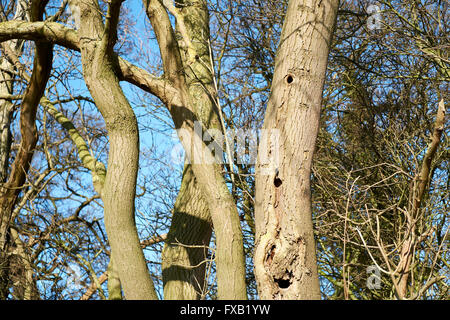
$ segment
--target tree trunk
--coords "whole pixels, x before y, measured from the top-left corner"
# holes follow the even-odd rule
[[[312,159],[318,130],[323,87],[325,78],[327,62],[338,6],[338,0],[323,1],[319,0],[290,0],[275,62],[275,68],[271,96],[268,103],[263,128],[265,133],[271,133],[275,139],[273,143],[260,144],[256,169],[256,194],[255,205],[256,245],[254,257],[255,271],[260,299],[320,299],[320,294],[311,211],[310,179]],[[270,160],[264,159],[267,154]]]
[[[27,175],[38,139],[36,123],[36,115],[39,102],[44,93],[51,72],[53,55],[53,45],[40,41],[36,41],[35,55],[33,65],[33,71],[26,90],[24,94],[20,108],[20,122],[21,142],[7,181],[0,188],[0,281],[0,292],[1,298],[6,298],[4,289],[8,284],[8,274],[9,264],[8,260],[9,252],[9,246],[12,239],[9,233],[9,229],[10,223],[14,220],[13,211],[20,193],[26,180]],[[44,9],[48,0],[34,1],[31,6],[31,21],[38,21],[42,20]],[[19,11],[23,9],[22,5],[19,5]]]
[[[81,45],[81,55],[84,79],[95,102],[104,119],[109,139],[109,148],[107,172],[101,196],[104,203],[104,220],[115,268],[117,269],[126,299],[157,299],[157,297],[140,243],[134,219],[136,183],[137,178],[139,155],[139,134],[137,120],[133,111],[120,86],[119,81],[114,70],[114,60],[113,47],[117,38],[116,31],[120,9],[121,1],[111,1],[108,8],[108,15],[104,27],[97,1],[78,1],[81,17],[80,33]]]
[[[164,298],[168,300],[192,300],[201,298],[206,289],[205,282],[205,275],[207,254],[212,231],[212,224],[208,206],[196,184],[194,175],[190,165],[186,164],[184,168],[182,183],[177,199],[174,206],[174,212],[167,240],[162,253],[162,264],[164,288]]]
[[[171,227],[163,254],[163,267],[164,295],[166,299],[193,299],[204,298],[206,287],[206,263],[208,248],[200,247],[209,245],[212,232],[212,224],[210,211],[192,171],[191,164],[186,164],[184,168],[181,189],[175,205]],[[190,96],[195,97],[193,108],[197,117],[202,123],[206,129],[214,129],[222,132],[218,110],[214,98],[217,94],[214,84],[214,79],[209,42],[210,31],[209,26],[209,14],[205,3],[187,6],[182,1],[177,3],[181,9],[180,14],[184,21],[188,35],[196,52],[198,58],[194,60],[186,71],[186,80]],[[183,65],[188,65],[188,56],[182,52]],[[174,240],[187,246],[173,245]]]
[[[215,260],[217,268],[217,275],[218,295],[220,299],[246,299],[245,268],[242,233],[236,205],[229,191],[222,173],[222,168],[208,149],[200,134],[195,131],[195,126],[203,119],[196,114],[196,102],[199,98],[189,87],[188,72],[197,72],[191,68],[196,60],[203,59],[200,51],[197,55],[194,43],[190,38],[188,32],[190,23],[194,31],[198,21],[194,19],[184,19],[182,11],[190,9],[204,15],[208,12],[205,0],[191,1],[183,6],[183,10],[176,8],[169,9],[176,16],[177,24],[183,37],[186,53],[186,57],[183,63],[180,50],[165,7],[157,0],[149,0],[144,2],[159,44],[166,77],[170,80],[179,91],[181,101],[181,105],[169,104],[167,106],[171,114],[181,142],[188,158],[191,162],[191,167],[204,198],[208,200],[208,204],[216,236]],[[209,34],[202,33],[203,40],[209,38]],[[184,70],[188,76],[179,71]],[[201,123],[203,131],[205,124]],[[203,23],[200,28],[205,28]],[[209,60],[205,62],[209,64]]]

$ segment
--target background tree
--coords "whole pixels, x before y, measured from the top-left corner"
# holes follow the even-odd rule
[[[445,261],[447,255],[445,237],[448,230],[448,210],[445,190],[448,180],[446,121],[444,103],[448,89],[448,60],[444,53],[448,37],[444,26],[446,5],[442,3],[428,3],[388,1],[377,3],[380,10],[377,29],[366,22],[366,3],[353,2],[343,4],[337,25],[335,47],[330,56],[329,79],[325,93],[325,106],[313,174],[313,193],[319,249],[319,269],[327,281],[323,281],[333,293],[328,298],[341,299],[442,298],[448,294],[448,283],[444,275],[449,271]],[[378,287],[368,286],[367,279],[374,275],[377,269],[380,276]]]

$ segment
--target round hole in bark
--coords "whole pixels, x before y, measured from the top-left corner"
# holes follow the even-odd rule
[[[285,289],[289,288],[292,283],[293,273],[287,269],[286,269],[284,273],[284,274],[279,277],[274,277],[274,281],[278,286],[281,289]]]
[[[285,289],[289,288],[290,284],[291,286],[291,281],[288,279],[274,279],[275,283],[277,283],[278,287],[281,289]]]
[[[276,177],[274,180],[274,184],[276,188],[280,187],[282,184],[282,180],[280,178]]]
[[[286,82],[289,84],[293,83],[294,79],[293,75],[289,74],[288,74],[286,78]]]

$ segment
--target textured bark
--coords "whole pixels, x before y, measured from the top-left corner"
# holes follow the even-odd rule
[[[12,113],[12,109],[13,105],[10,101],[6,100],[0,99],[0,184],[2,184],[6,181],[8,172],[10,150],[11,144],[11,135],[10,126]],[[0,73],[0,93],[3,95],[12,94],[12,78],[10,73],[4,71]],[[1,59],[0,66],[2,70],[14,70],[14,67],[5,59]]]
[[[11,137],[11,130],[10,126],[11,122],[13,104],[8,100],[0,99],[0,188],[6,181],[8,177],[9,160],[12,140]],[[0,74],[0,93],[2,96],[13,95],[14,79],[13,73],[15,70],[15,66],[5,57],[0,57],[0,65],[1,69]],[[6,298],[8,294],[9,284],[11,276],[9,270],[10,270],[8,258],[1,258],[2,254],[0,252],[0,299]],[[21,40],[13,40],[2,44],[3,50],[8,49],[16,53],[20,52],[23,41]],[[22,20],[25,17],[24,6],[17,6],[16,13],[14,19]],[[2,247],[6,250],[7,246],[6,245]]]
[[[139,155],[139,134],[137,122],[135,115],[119,84],[119,80],[114,70],[115,60],[113,49],[116,39],[116,30],[120,8],[122,1],[110,1],[107,18],[104,26],[97,0],[75,2],[79,7],[81,13],[80,40],[83,75],[88,88],[96,104],[104,119],[108,133],[109,143],[108,166],[104,185],[101,195],[104,205],[104,221],[115,267],[118,273],[126,299],[158,299],[148,271],[146,261],[140,243],[134,219],[135,207],[135,197]]]
[[[200,191],[196,185],[195,178],[190,165],[186,164],[184,168],[182,183],[177,199],[174,206],[174,212],[167,240],[162,253],[162,265],[164,288],[164,298],[168,300],[176,300],[183,299],[191,300],[200,298],[205,289],[205,260],[207,257],[209,243],[212,231],[212,224],[207,204]]]
[[[186,164],[184,168],[180,191],[175,204],[173,217],[166,244],[163,251],[163,271],[164,293],[165,299],[196,299],[203,298],[206,288],[206,262],[212,231],[212,224],[210,212],[195,178],[190,164]],[[195,98],[193,107],[196,115],[206,129],[212,129],[221,130],[219,117],[216,106],[210,96],[216,94],[214,87],[210,64],[209,31],[209,13],[204,3],[198,2],[187,7],[183,1],[178,3],[181,8],[180,15],[184,20],[186,31],[194,46],[198,57],[186,71],[186,77],[189,94]],[[188,63],[186,55],[182,53],[183,65]]]
[[[179,90],[181,104],[168,103],[167,106],[177,129],[179,134],[180,141],[184,148],[199,187],[205,199],[208,199],[208,204],[216,236],[216,245],[215,258],[217,270],[218,295],[220,299],[246,299],[245,268],[242,234],[237,208],[225,182],[222,172],[222,167],[218,164],[200,136],[194,130],[195,122],[201,120],[196,114],[195,101],[200,98],[194,95],[189,89],[189,78],[185,76],[184,72],[188,72],[195,61],[200,59],[200,55],[195,52],[194,42],[186,35],[189,23],[196,23],[185,20],[177,7],[170,10],[177,17],[177,25],[184,36],[183,41],[185,46],[186,56],[183,61],[180,48],[177,42],[166,9],[159,0],[144,0],[144,4],[156,35],[160,49],[166,78]],[[198,10],[207,13],[206,1],[190,1],[182,10]],[[209,34],[203,34],[206,40]]]
[[[271,96],[268,103],[263,128],[270,131],[278,137],[278,144],[260,145],[256,170],[256,196],[255,203],[256,245],[254,257],[255,271],[260,299],[320,299],[320,293],[316,261],[311,209],[310,183],[311,165],[319,123],[323,87],[329,50],[338,7],[338,0],[290,0],[275,61],[275,68]],[[268,163],[262,157],[263,152],[273,158]]]
[[[111,300],[121,300],[123,299],[122,294],[122,287],[121,285],[119,273],[117,267],[117,263],[114,263],[114,260],[110,256],[110,261],[108,266],[107,275],[108,282],[107,286],[108,290],[108,299]]]

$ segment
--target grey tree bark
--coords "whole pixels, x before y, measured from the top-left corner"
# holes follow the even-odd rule
[[[259,145],[256,173],[255,218],[256,228],[256,244],[254,256],[255,274],[261,299],[320,299],[320,294],[311,211],[310,179],[312,158],[318,131],[322,96],[329,50],[338,7],[338,0],[291,0],[287,10],[275,63],[275,68],[270,97],[265,116],[263,129],[275,139]]]
[[[112,255],[114,266],[117,270],[126,299],[157,299],[157,297],[140,243],[134,218],[136,183],[139,158],[139,134],[137,122],[135,115],[119,84],[119,80],[115,72],[116,60],[113,50],[117,35],[117,26],[122,0],[110,2],[105,23],[103,24],[101,12],[97,0],[77,1],[71,5],[78,5],[81,15],[81,22],[79,30],[83,75],[89,90],[95,102],[105,121],[109,139],[109,148],[107,172],[101,195],[104,205],[104,220]]]
[[[201,19],[184,19],[183,10],[199,10],[200,16],[205,14],[207,6],[206,1],[200,0],[187,2],[184,9],[174,7],[170,1],[164,1],[154,0],[145,0],[144,4],[156,35],[160,49],[164,67],[165,76],[178,90],[180,97],[180,105],[170,101],[166,104],[171,114],[181,142],[191,163],[192,170],[204,198],[208,200],[208,205],[216,236],[216,245],[215,258],[217,270],[218,299],[246,299],[245,266],[242,233],[236,205],[229,191],[222,173],[222,169],[206,145],[202,138],[195,130],[196,121],[202,120],[201,115],[197,116],[196,101],[199,97],[190,85],[188,73],[192,71],[192,66],[202,58],[189,35],[189,30],[195,30],[200,33],[205,26]],[[182,37],[183,47],[178,44],[167,11],[168,10],[176,17],[177,27]],[[205,38],[210,35],[204,33],[201,37]],[[202,132],[206,125],[202,124]]]

